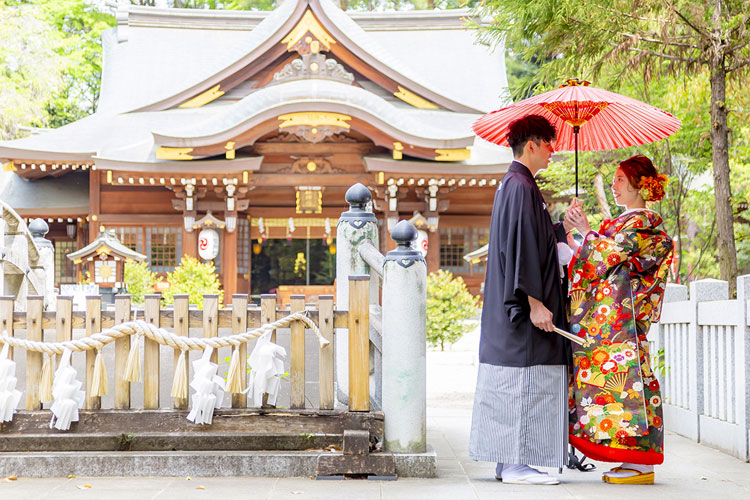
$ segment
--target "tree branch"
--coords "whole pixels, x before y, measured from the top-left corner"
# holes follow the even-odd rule
[[[634,47],[631,47],[626,50],[642,53],[653,56],[668,60],[681,61],[679,62],[705,64],[707,61],[701,58],[688,58],[666,54],[661,53],[653,51]],[[611,46],[618,47],[618,45],[614,43],[610,43]]]
[[[639,16],[618,10],[616,9],[611,8],[607,9],[610,13],[636,20],[659,23],[664,24],[668,22],[668,20],[664,19],[648,18]]]
[[[697,26],[692,22],[678,10],[673,5],[669,4],[668,7],[686,24],[695,31],[703,37],[711,40],[711,34],[703,29]]]
[[[662,45],[671,45],[679,47],[692,48],[690,49],[700,50],[699,46],[695,44],[686,43],[646,37],[640,34],[636,34],[626,33],[621,32],[619,35],[630,38],[635,38],[635,39],[650,43],[654,43]]]
[[[738,50],[750,44],[750,39],[744,41],[725,48],[725,53],[730,53]]]
[[[724,71],[729,72],[733,72],[746,66],[750,65],[750,59],[745,59],[731,66]]]
[[[692,270],[696,273],[694,275],[693,272],[689,272],[687,278],[689,282],[691,276],[698,276],[698,270],[700,269],[700,265],[702,261],[704,254],[712,240],[713,234],[716,224],[716,219],[714,219],[711,228],[710,232],[707,239],[705,243],[702,247],[700,251],[698,259],[695,266]]]

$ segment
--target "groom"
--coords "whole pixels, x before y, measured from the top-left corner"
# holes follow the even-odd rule
[[[552,331],[555,326],[566,329],[565,298],[557,253],[557,242],[566,242],[567,223],[553,224],[534,176],[548,165],[556,135],[555,128],[542,116],[530,115],[509,124],[508,140],[515,156],[495,196],[491,220],[479,354],[480,361],[470,437],[470,457],[475,460],[497,462],[496,477],[506,483],[557,485],[560,480],[529,466],[562,468],[567,459],[567,408],[568,368],[571,358],[570,342]]]

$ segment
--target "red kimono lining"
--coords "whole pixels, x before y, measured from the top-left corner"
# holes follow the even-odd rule
[[[653,451],[640,451],[636,450],[612,448],[608,446],[595,443],[570,434],[569,436],[570,443],[587,457],[593,460],[607,462],[623,462],[646,465],[659,465],[663,463],[664,458],[663,454]]]

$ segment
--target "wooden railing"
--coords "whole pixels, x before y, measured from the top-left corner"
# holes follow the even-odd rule
[[[305,296],[292,295],[289,308],[278,308],[275,295],[263,295],[259,306],[248,304],[248,295],[233,294],[231,308],[221,308],[217,295],[204,295],[202,310],[190,308],[187,295],[175,295],[173,307],[165,308],[160,305],[160,295],[147,295],[143,307],[134,307],[128,294],[115,296],[114,310],[103,309],[101,296],[86,297],[86,311],[74,311],[72,297],[59,296],[56,311],[43,311],[43,297],[29,296],[26,312],[13,312],[13,297],[0,297],[0,331],[30,340],[43,341],[47,330],[47,341],[63,342],[73,339],[73,332],[87,336],[132,320],[140,319],[181,336],[188,336],[191,329],[199,329],[203,337],[238,334],[302,311],[317,325],[323,337],[331,343],[319,348],[317,380],[305,380],[305,325],[297,321],[291,324],[288,350],[290,395],[289,409],[302,409],[306,408],[306,382],[318,382],[318,410],[334,409],[334,328],[348,329],[350,361],[349,376],[349,411],[369,411],[369,276],[351,276],[350,281],[351,293],[347,311],[337,311],[332,295],[320,296],[317,305],[305,304]],[[106,358],[114,360],[114,383],[109,385],[114,394],[113,410],[125,410],[133,408],[156,409],[170,406],[176,409],[188,409],[188,399],[175,398],[169,403],[160,397],[160,383],[167,377],[160,365],[160,350],[166,347],[146,337],[143,348],[143,401],[134,402],[131,396],[131,383],[123,379],[132,338],[126,337],[115,339],[113,347],[103,346],[102,351]],[[17,374],[19,381],[25,379],[25,410],[40,410],[40,377],[44,357],[39,352],[27,351],[25,375]],[[96,350],[85,351],[86,410],[103,410],[101,397],[93,395],[92,388]],[[245,394],[236,393],[231,396],[231,408],[247,408],[248,400]],[[246,342],[232,348],[238,350],[243,364],[249,352]],[[189,381],[190,363],[185,363],[186,374]],[[218,362],[218,353],[215,349],[211,361]],[[175,367],[180,352],[175,349]],[[83,351],[72,356],[84,356]],[[271,341],[277,339],[275,330]],[[243,390],[247,377],[243,377]]]

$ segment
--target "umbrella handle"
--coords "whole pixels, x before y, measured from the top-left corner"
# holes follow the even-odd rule
[[[575,145],[576,155],[576,198],[578,198],[578,133],[581,129],[581,125],[573,125],[573,140]]]

